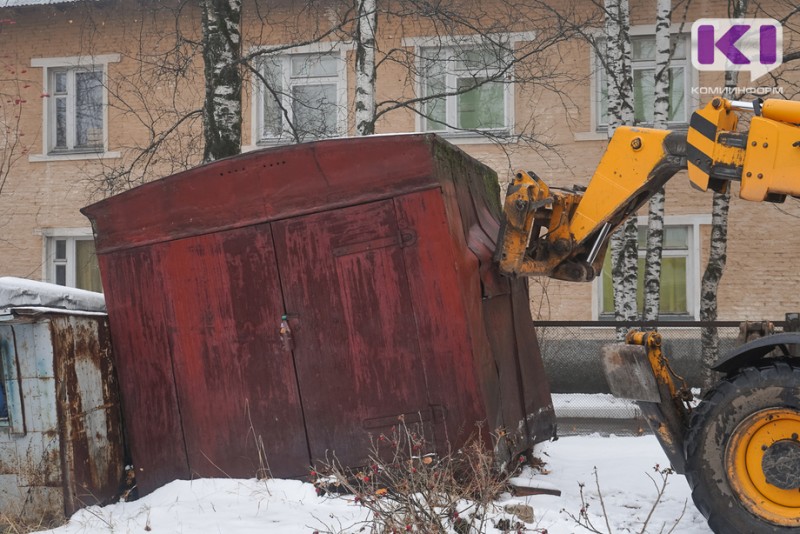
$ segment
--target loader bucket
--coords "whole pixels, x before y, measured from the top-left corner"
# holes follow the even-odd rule
[[[661,352],[661,335],[655,332],[630,332],[626,338],[626,343],[607,345],[602,348],[602,363],[611,392],[617,397],[636,401],[649,426],[657,438],[676,472],[681,473],[685,472],[684,437],[688,421],[688,414],[684,406],[680,393],[673,382],[668,362]]]
[[[642,346],[618,343],[606,345],[602,348],[602,362],[607,381],[611,392],[615,397],[637,401],[656,402],[660,401],[656,380],[647,356],[646,348]]]

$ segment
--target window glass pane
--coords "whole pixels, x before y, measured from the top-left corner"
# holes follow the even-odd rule
[[[56,239],[55,242],[55,260],[66,260],[66,253],[67,241],[63,239]]]
[[[688,249],[688,228],[684,226],[671,226],[665,227],[664,236],[664,242],[663,247],[666,249]]]
[[[59,97],[55,99],[55,129],[56,135],[55,144],[55,148],[66,148],[67,146],[66,103],[66,97]]]
[[[76,92],[75,121],[76,147],[99,147],[103,145],[102,78],[102,72],[78,72],[75,76]]]
[[[262,135],[265,137],[279,137],[282,131],[283,117],[284,112],[279,104],[279,100],[282,94],[282,76],[280,62],[272,59],[267,59],[262,65],[262,74],[268,86],[263,89],[263,112]]]
[[[424,95],[428,97],[446,92],[446,77],[443,63],[432,60],[426,60],[423,65]],[[424,130],[429,131],[436,131],[445,129],[446,117],[446,97],[439,97],[424,101],[423,112],[425,115],[425,123]]]
[[[602,292],[603,294],[601,314],[613,314],[614,312],[613,290],[612,277],[612,266],[610,248],[609,244],[609,249],[606,254],[603,265],[601,275]]]
[[[632,58],[634,61],[639,60],[655,60],[655,37],[634,37],[631,39],[632,51]]]
[[[639,250],[646,250],[647,244],[647,226],[641,225],[637,227],[638,232],[637,239],[637,246]]]
[[[486,83],[477,87],[474,86],[485,79],[462,78],[457,81],[457,90],[460,91],[471,87],[475,88],[458,96],[457,107],[459,128],[474,129],[499,128],[504,127],[504,96],[503,85],[499,83]]]
[[[300,85],[292,87],[292,107],[295,126],[302,138],[314,138],[335,136],[337,132],[337,108],[336,103],[337,89],[335,84],[326,84],[324,85]]]
[[[632,49],[632,58],[634,61],[639,60],[644,60],[655,61],[656,51],[654,35],[645,37],[633,37],[631,41]],[[672,36],[671,41],[671,60],[686,59],[686,39],[681,36]]]
[[[75,267],[76,271],[76,287],[82,289],[99,292],[102,292],[102,286],[97,258],[95,251],[95,246],[93,240],[76,240],[75,245],[75,249],[76,263]]]
[[[291,56],[291,77],[334,77],[338,76],[338,70],[339,58],[338,54],[300,54]]]
[[[688,250],[688,227],[684,226],[665,226],[663,231],[664,235],[663,240],[663,249],[679,249]],[[642,252],[647,250],[647,226],[643,225],[638,226],[638,249]]]
[[[681,36],[673,36],[671,46],[672,44],[672,54],[671,56],[672,60],[682,59],[686,59],[687,56],[686,51],[686,41],[685,37]]]
[[[686,296],[687,290],[686,284],[687,262],[687,257],[664,257],[662,260],[662,266],[660,296],[660,312],[667,314],[683,314],[688,313]]]
[[[59,285],[65,286],[67,285],[66,280],[66,264],[59,264],[55,266],[55,283]]]
[[[633,61],[639,61],[633,67],[635,122],[640,123],[652,123],[653,107],[653,93],[655,50],[655,39],[651,36],[644,37],[640,36],[632,38],[632,51]],[[669,105],[668,118],[670,122],[686,123],[688,119],[686,107],[685,69],[687,54],[687,39],[683,36],[672,36],[672,65],[669,71]],[[607,118],[608,100],[607,102],[606,74],[601,59],[597,58],[595,77],[597,85],[597,126],[606,126],[608,122]],[[605,40],[601,39],[598,43],[598,50],[605,50]]]
[[[56,72],[54,75],[54,92],[57,94],[66,94],[67,90],[67,72]]]
[[[636,69],[633,71],[634,93],[634,119],[636,123],[652,123],[653,119],[654,99],[654,69]]]
[[[597,124],[600,126],[606,126],[608,123],[608,102],[607,75],[603,61],[600,57],[595,58],[596,63],[595,70],[595,74],[597,82],[598,103],[597,108]],[[605,51],[605,40],[598,41],[598,50]]]
[[[664,256],[662,260],[662,267],[660,279],[660,314],[685,314],[689,313],[687,302],[687,270],[688,256]],[[611,270],[611,256],[610,251],[606,254],[601,275],[602,293],[601,314],[614,314],[613,290]],[[640,257],[638,261],[639,270],[637,296],[637,306],[640,314],[643,310],[644,280],[644,258]],[[665,227],[665,249],[667,241],[674,243],[682,236],[688,239],[688,229],[684,227]],[[645,227],[639,226],[640,239]],[[686,244],[682,248],[687,249]]]
[[[685,71],[683,67],[675,67],[669,69],[670,78],[669,99],[669,121],[680,122],[687,122],[685,103],[685,88],[684,73]]]
[[[497,70],[501,65],[500,57],[502,57],[499,51],[484,47],[473,47],[454,51],[456,61],[455,68],[462,71],[466,70],[472,74],[476,74],[487,70]]]

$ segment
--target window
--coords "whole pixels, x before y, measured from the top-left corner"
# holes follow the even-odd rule
[[[49,134],[51,151],[101,151],[104,143],[103,80],[102,70],[70,68],[72,69],[54,69],[50,72],[49,91],[50,105],[49,116],[51,117]]]
[[[121,61],[118,53],[100,56],[55,58],[36,58],[31,61],[31,66],[42,68],[44,89],[47,95],[43,100],[43,154],[30,156],[31,161],[62,159],[82,159],[102,157],[118,157],[119,153],[107,153],[108,128],[106,83],[108,63]]]
[[[16,352],[14,344],[14,335],[11,325],[0,325],[0,427],[7,427],[10,433],[24,435],[26,431],[23,413],[23,407]]]
[[[89,236],[65,236],[53,235],[46,238],[46,280],[55,284],[93,291],[102,292],[102,287],[93,238]]]
[[[259,79],[258,90],[258,120],[259,128],[258,137],[261,142],[271,142],[298,139],[302,141],[346,135],[346,86],[345,61],[340,51],[319,53],[305,53],[264,58],[261,63],[261,73],[266,85]]]
[[[651,35],[631,36],[632,56],[632,65],[634,101],[634,119],[636,124],[653,124],[655,64],[655,37]],[[685,35],[674,35],[672,41],[673,50],[669,72],[669,99],[668,122],[672,127],[686,125],[690,114],[691,102],[687,95],[691,95],[691,79],[687,51],[687,40]],[[598,102],[596,121],[599,128],[605,129],[608,123],[607,74],[601,62],[597,59],[595,82]],[[605,45],[601,41],[600,48]]]
[[[675,216],[667,218],[664,228],[664,235],[660,295],[660,318],[672,317],[685,319],[697,317],[699,313],[700,270],[699,261],[699,236],[701,224],[710,224],[710,216]],[[610,252],[605,257],[603,269],[596,286],[599,319],[607,319],[613,316],[614,311]],[[647,217],[639,217],[639,271],[637,295],[637,303],[640,314],[643,308],[644,267],[646,248]]]
[[[512,100],[511,84],[506,82],[503,72],[508,65],[508,56],[500,48],[476,46],[421,47],[421,93],[425,99],[422,104],[422,131],[447,132],[470,130],[489,131],[493,133],[509,133],[511,129],[510,108]]]
[[[8,407],[6,397],[5,374],[3,368],[0,361],[0,426],[4,426],[8,424]]]

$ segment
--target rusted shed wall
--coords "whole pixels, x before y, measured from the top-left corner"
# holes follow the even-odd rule
[[[16,316],[0,323],[0,345],[9,406],[9,420],[0,429],[0,511],[11,516],[35,520],[65,517],[82,506],[108,500],[118,491],[124,465],[121,422],[116,382],[111,364],[107,321],[104,315],[83,316],[49,313],[38,317]]]
[[[123,478],[124,462],[123,434],[118,384],[112,361],[112,348],[106,316],[91,317],[68,315],[56,315],[50,319],[56,381],[56,396],[60,438],[65,510],[68,515],[85,506],[105,502],[117,495]]]

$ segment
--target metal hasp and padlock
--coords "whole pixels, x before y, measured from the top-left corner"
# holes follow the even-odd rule
[[[288,322],[288,315],[283,315],[281,319],[280,328],[279,332],[280,336],[281,344],[284,351],[290,352],[294,350],[294,343],[293,334],[290,326]]]

